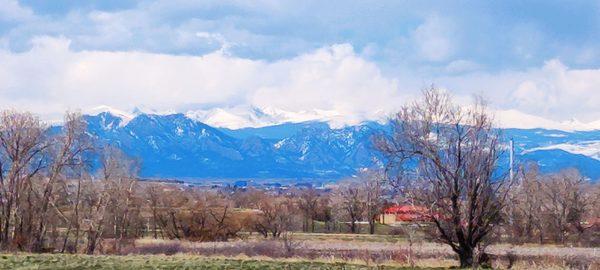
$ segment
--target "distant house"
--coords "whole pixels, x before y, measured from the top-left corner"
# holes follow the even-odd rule
[[[424,207],[409,205],[394,205],[384,209],[382,213],[379,216],[378,221],[382,224],[387,224],[392,225],[395,223],[401,223],[424,222],[428,222],[431,220],[428,216],[428,209]]]

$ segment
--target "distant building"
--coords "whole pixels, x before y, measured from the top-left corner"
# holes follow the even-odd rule
[[[382,224],[387,224],[392,225],[395,223],[401,223],[424,222],[428,222],[431,220],[428,216],[428,209],[424,207],[409,205],[394,205],[384,209],[383,213],[379,215],[378,221]]]
[[[277,182],[272,182],[274,183],[267,183],[263,184],[264,188],[267,190],[280,189],[282,188],[282,184]]]
[[[313,184],[308,182],[302,182],[300,183],[296,183],[294,186],[297,188],[304,189],[302,188],[306,189],[310,189],[313,188]]]
[[[596,228],[600,229],[600,217],[595,217],[597,218],[592,218],[585,221],[581,222],[582,227],[586,228],[587,229],[596,227],[594,228]]]
[[[237,188],[247,188],[248,186],[248,181],[240,180],[242,181],[237,181],[234,183],[234,187]]]

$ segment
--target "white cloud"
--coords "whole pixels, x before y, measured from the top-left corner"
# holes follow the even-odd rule
[[[225,37],[219,33],[201,32],[197,32],[195,36],[204,39],[206,39],[209,44],[216,43],[220,46],[219,52],[223,53],[229,53],[229,49],[235,45],[236,44],[232,43],[225,39]]]
[[[557,60],[549,60],[543,66],[522,71],[508,71],[493,73],[476,72],[451,76],[438,77],[435,82],[440,85],[452,90],[455,94],[461,96],[473,94],[481,94],[486,98],[491,101],[493,106],[503,110],[516,109],[522,112],[560,122],[578,120],[585,123],[600,120],[600,69],[574,69],[568,67]]]
[[[132,51],[76,51],[70,48],[70,40],[64,38],[38,37],[32,41],[33,47],[26,52],[14,52],[0,48],[0,107],[32,111],[52,120],[59,119],[66,109],[88,109],[106,105],[125,111],[130,111],[139,106],[158,111],[190,112],[215,108],[260,108],[280,113],[273,119],[248,120],[248,113],[238,111],[222,112],[211,118],[220,123],[219,119],[233,118],[238,126],[267,124],[298,119],[326,119],[337,124],[354,124],[367,119],[376,120],[390,115],[418,93],[417,85],[426,86],[433,83],[453,93],[460,102],[469,102],[471,94],[481,94],[489,100],[492,107],[503,113],[498,117],[504,127],[554,127],[564,129],[600,128],[600,69],[572,69],[557,60],[547,61],[543,66],[522,71],[510,71],[491,73],[469,70],[471,63],[458,61],[455,65],[461,72],[424,81],[418,74],[405,71],[391,75],[384,75],[377,64],[367,60],[355,52],[352,46],[345,44],[328,46],[294,57],[275,61],[255,60],[229,55],[220,50],[199,56],[162,54]]]
[[[397,81],[385,78],[376,65],[357,56],[350,45],[335,45],[318,50],[314,53],[301,56],[288,61],[283,61],[278,65],[271,65],[269,72],[275,75],[281,82],[275,85],[266,85],[258,89],[251,99],[252,103],[261,106],[281,108],[290,111],[310,110],[315,109],[339,111],[344,116],[348,111],[347,120],[354,122],[384,116],[398,109],[403,103],[403,94],[399,91]]]
[[[425,22],[416,28],[413,34],[413,39],[415,43],[417,50],[424,59],[431,61],[440,61],[445,60],[452,56],[456,48],[454,41],[457,37],[453,24],[451,20],[435,15],[433,15],[426,18]]]
[[[84,110],[105,104],[128,112],[140,105],[163,111],[172,109],[185,112],[196,107],[250,105],[265,108],[271,107],[293,112],[312,110],[335,111],[345,116],[341,121],[355,122],[383,116],[398,108],[401,103],[401,96],[396,82],[381,75],[376,65],[357,56],[350,45],[335,45],[289,59],[271,62],[239,58],[216,52],[200,56],[182,56],[136,52],[76,51],[71,50],[67,39],[43,37],[36,39],[31,50],[21,53],[0,50],[0,101],[3,108],[10,107],[32,111],[56,119],[64,110],[80,108]]]
[[[31,19],[35,16],[31,9],[21,6],[17,0],[0,0],[0,21],[21,21]]]

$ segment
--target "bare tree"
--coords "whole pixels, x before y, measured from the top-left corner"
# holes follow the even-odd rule
[[[0,242],[3,248],[7,248],[12,242],[19,230],[15,230],[23,221],[24,215],[20,215],[23,190],[27,190],[28,198],[32,194],[33,188],[32,178],[40,173],[45,164],[44,153],[50,145],[46,139],[45,128],[38,118],[29,113],[22,113],[11,111],[2,111],[0,115],[0,201],[1,212],[0,219],[1,224],[0,231]],[[28,237],[28,232],[19,235],[23,237]],[[28,222],[34,222],[30,215]],[[29,210],[35,210],[31,204]]]
[[[108,191],[109,197],[109,201],[108,210],[112,217],[111,220],[113,227],[113,235],[116,239],[115,244],[115,248],[117,252],[121,251],[123,241],[130,236],[128,231],[132,214],[131,210],[135,207],[134,200],[136,200],[134,191],[137,187],[137,171],[139,170],[138,163],[134,160],[128,157],[119,149],[112,147],[107,147],[102,154],[101,161],[101,177],[105,183],[105,187]]]
[[[142,217],[150,209],[154,228],[154,236],[158,238],[158,232],[164,237],[206,241],[224,241],[236,236],[251,215],[233,208],[236,202],[217,192],[207,192],[176,186],[148,187],[148,194],[140,191],[137,179],[138,163],[113,146],[105,146],[98,159],[99,170],[93,173],[88,158],[94,157],[91,137],[86,131],[87,127],[83,117],[77,113],[66,113],[64,125],[48,128],[33,114],[4,110],[0,115],[0,249],[14,249],[41,252],[84,252],[92,255],[100,250],[106,252],[103,239],[109,237],[114,239],[114,251],[120,252],[123,244],[141,236],[149,227],[150,217]],[[297,210],[290,199],[274,198],[286,202],[285,207],[275,206],[273,213],[276,218],[270,231],[276,236],[291,228]],[[238,203],[254,207],[258,206],[255,194],[263,194],[256,192]],[[85,248],[79,248],[80,243],[85,243]]]
[[[86,236],[86,243],[85,254],[94,254],[98,246],[102,241],[104,232],[105,230],[107,214],[106,214],[110,196],[109,191],[105,186],[104,181],[94,181],[90,178],[85,181],[82,181],[81,194],[82,205],[81,218],[81,228],[84,232]]]
[[[328,195],[320,197],[317,203],[317,206],[315,214],[315,219],[324,223],[325,227],[324,229],[329,233],[332,229],[332,224],[334,221],[333,208],[332,208],[330,195],[328,193]]]
[[[536,163],[531,163],[523,165],[519,170],[517,180],[519,184],[514,186],[508,195],[510,199],[511,203],[505,207],[505,226],[512,242],[519,241],[533,241],[535,237],[541,245],[543,243],[545,227],[544,229],[543,199],[542,180],[543,176],[539,173],[539,169]]]
[[[281,234],[292,229],[295,214],[297,210],[294,205],[293,201],[288,198],[279,198],[267,195],[259,202],[259,206],[258,208],[259,212],[254,223],[254,229],[265,237],[272,236],[273,238],[277,238],[281,236]]]
[[[365,202],[365,217],[369,224],[369,233],[374,235],[377,217],[382,213],[383,207],[385,202],[383,198],[385,187],[384,178],[382,172],[378,170],[364,170],[361,175],[361,187],[363,191]]]
[[[447,244],[459,255],[461,267],[469,267],[480,262],[475,254],[483,240],[490,234],[494,224],[500,220],[500,212],[504,206],[509,185],[508,181],[496,176],[500,145],[500,137],[493,125],[484,103],[479,99],[468,109],[455,105],[448,94],[432,87],[424,91],[422,99],[403,107],[392,121],[393,131],[390,136],[379,136],[375,141],[377,148],[384,154],[388,161],[387,172],[394,182],[405,182],[401,186],[414,190],[410,196],[415,204],[429,208],[429,215],[436,227],[438,239]]]
[[[56,204],[52,204],[54,208],[59,215],[64,218],[67,224],[67,229],[65,233],[62,245],[61,253],[68,251],[72,253],[77,252],[81,229],[81,221],[82,199],[82,192],[83,184],[86,179],[91,181],[91,176],[86,173],[77,174],[76,186],[73,191],[70,184],[68,181],[63,181],[62,192],[59,196],[62,196],[65,203],[62,203],[70,206],[71,214],[67,216]],[[69,242],[72,230],[75,238],[73,242]]]
[[[332,194],[332,202],[337,210],[341,220],[348,223],[351,233],[358,233],[360,232],[358,224],[363,218],[366,208],[366,202],[364,190],[358,182],[354,181],[347,181],[339,184]]]
[[[159,205],[161,200],[160,196],[162,195],[161,188],[159,185],[148,185],[145,190],[147,198],[147,202],[150,209],[152,215],[153,233],[153,238],[158,239],[158,225]]]
[[[311,232],[315,232],[315,220],[317,213],[317,209],[319,201],[319,195],[315,189],[311,188],[309,189],[303,190],[299,192],[298,206],[303,215],[303,223],[302,228],[304,232],[309,231],[309,226]]]
[[[583,233],[583,229],[582,224],[585,213],[591,201],[586,197],[585,186],[585,180],[576,170],[566,170],[555,174],[547,176],[542,183],[542,188],[545,199],[543,207],[547,216],[547,224],[549,224],[549,231],[554,233],[554,241],[564,244],[570,228],[575,229],[578,233]]]
[[[51,144],[50,164],[47,179],[43,186],[43,190],[41,193],[41,206],[37,228],[33,233],[34,239],[32,246],[32,251],[40,251],[43,249],[47,222],[50,206],[54,204],[54,190],[57,185],[57,182],[65,180],[64,171],[68,169],[72,170],[85,165],[84,160],[84,155],[88,152],[92,150],[92,145],[85,133],[87,126],[80,113],[66,113],[62,134],[55,137]]]

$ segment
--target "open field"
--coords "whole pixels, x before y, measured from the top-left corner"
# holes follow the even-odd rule
[[[395,269],[412,269],[392,266],[382,266],[372,267],[363,265],[335,262],[335,263],[294,260],[244,259],[210,258],[200,256],[180,255],[171,256],[159,255],[102,256],[72,255],[46,254],[5,254],[0,256],[0,269],[284,269],[288,270],[321,269],[342,269],[347,270],[370,269],[394,270]]]
[[[0,269],[291,269],[342,269],[346,270],[363,269],[447,269],[455,267],[456,262],[446,247],[431,243],[424,243],[419,247],[415,247],[414,262],[412,266],[404,258],[406,246],[401,244],[337,241],[311,241],[302,245],[303,251],[321,251],[331,256],[320,256],[307,257],[308,252],[299,252],[287,257],[273,257],[260,254],[264,252],[277,256],[276,249],[282,249],[275,241],[240,241],[225,243],[195,243],[180,241],[166,241],[145,239],[137,242],[134,248],[128,250],[128,255],[82,255],[60,254],[32,254],[28,253],[0,254]],[[583,269],[590,270],[599,269],[600,251],[592,248],[573,248],[545,246],[526,246],[512,247],[499,245],[490,247],[494,254],[500,254],[509,250],[520,259],[515,259],[512,269]],[[491,265],[496,269],[507,269],[506,262],[500,260]],[[377,254],[394,254],[398,255],[387,260],[377,260]],[[346,256],[334,256],[336,252],[346,252]]]
[[[446,268],[455,267],[457,262],[455,253],[446,245],[423,241],[415,242],[411,245],[407,240],[399,237],[392,238],[382,236],[352,235],[294,234],[291,239],[286,243],[281,240],[267,240],[251,237],[247,239],[227,242],[193,242],[169,240],[140,239],[128,250],[129,254],[141,255],[146,254],[183,254],[234,258],[240,256],[250,258],[268,258],[278,260],[285,260],[294,259],[327,262],[348,263],[365,265],[383,265],[399,267],[406,267],[413,266],[423,268],[431,267]],[[488,251],[492,259],[491,263],[494,268],[504,269],[511,266],[515,269],[598,269],[600,265],[600,248],[567,247],[554,245],[517,245],[500,244],[489,246]]]

